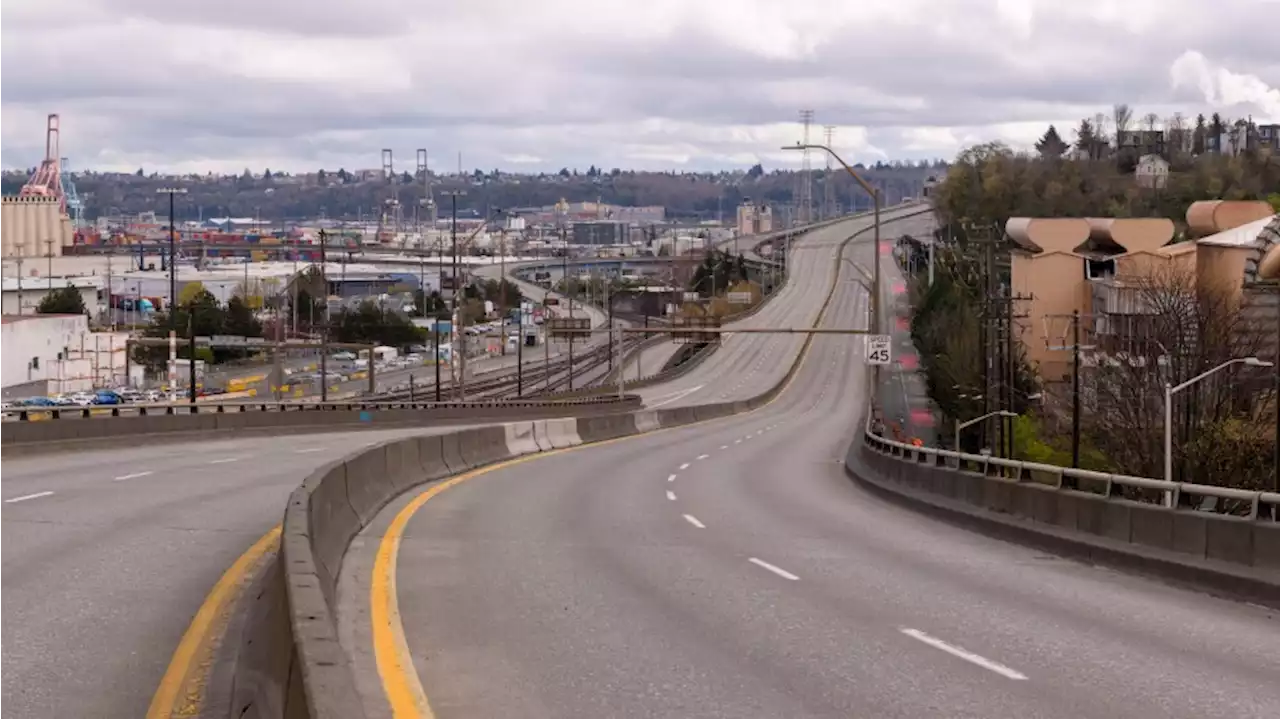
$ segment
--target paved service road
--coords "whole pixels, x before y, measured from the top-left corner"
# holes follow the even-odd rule
[[[419,433],[423,429],[398,429],[162,445],[9,459],[3,473],[3,707],[8,717],[142,717],[184,631],[217,579],[251,545],[281,520],[287,496],[312,469],[372,442]]]
[[[648,407],[673,407],[748,399],[776,384],[788,371],[804,342],[804,335],[758,335],[742,334],[723,337],[722,346],[697,367],[678,379],[639,390]],[[792,328],[811,327],[831,286],[832,269],[839,247],[851,235],[873,225],[869,217],[857,217],[804,235],[794,243],[791,255],[791,277],[781,291],[759,312],[727,327],[758,328]],[[903,234],[921,234],[932,227],[933,217],[919,205],[885,211],[882,216],[882,238],[885,242]],[[857,316],[843,316],[833,327],[865,327],[865,313]],[[856,285],[855,274],[845,263],[843,281]],[[870,246],[871,236],[869,232],[859,238]]]
[[[399,551],[397,590],[408,647],[436,717],[941,717],[1186,717],[1274,717],[1280,704],[1280,626],[1275,613],[1051,556],[972,533],[881,500],[845,478],[841,461],[866,404],[862,343],[855,337],[818,336],[800,373],[779,400],[755,413],[523,461],[463,482],[432,498],[410,520]],[[343,568],[341,628],[360,668],[360,691],[373,716],[386,716],[388,706],[367,648],[371,631],[366,607],[377,530],[358,539]],[[827,325],[866,315],[866,297],[854,282],[840,285]],[[371,528],[383,528],[408,497],[386,510]],[[713,396],[737,379],[727,377],[707,388]]]

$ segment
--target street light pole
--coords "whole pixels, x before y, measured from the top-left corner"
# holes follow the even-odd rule
[[[836,152],[826,145],[797,143],[793,146],[784,146],[782,150],[799,150],[816,149],[824,151],[837,161],[861,188],[870,195],[873,201],[873,229],[875,245],[873,275],[874,291],[872,297],[872,329],[874,334],[881,334],[881,260],[880,253],[882,196],[878,189],[872,186],[846,163]]]
[[[176,380],[176,303],[177,299],[176,276],[176,237],[175,214],[175,194],[186,194],[186,188],[157,188],[157,194],[169,194],[169,226],[168,259],[169,282],[170,288],[168,302],[169,334],[170,338],[170,358],[168,375],[169,383],[169,392],[173,393]]]
[[[963,429],[995,416],[1014,418],[1018,415],[1013,412],[1005,410],[996,410],[998,411],[989,412],[981,416],[965,422],[957,422],[954,433],[954,443],[953,447],[955,451],[960,452],[960,436]]]
[[[1192,378],[1180,384],[1172,386],[1166,381],[1164,397],[1164,481],[1173,482],[1172,457],[1172,401],[1173,395],[1194,385],[1212,375],[1231,366],[1238,364],[1254,367],[1273,367],[1272,362],[1262,360],[1256,357],[1232,358],[1231,359]],[[1166,497],[1171,496],[1166,492]]]

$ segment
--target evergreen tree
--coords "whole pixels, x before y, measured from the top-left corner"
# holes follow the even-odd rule
[[[1076,131],[1075,149],[1086,154],[1091,159],[1097,159],[1096,155],[1098,142],[1098,138],[1092,122],[1087,119],[1083,119]]]
[[[231,335],[250,337],[262,337],[262,324],[248,305],[238,294],[229,299],[224,315],[223,324],[223,333]]]
[[[88,314],[80,290],[69,284],[65,287],[56,289],[44,296],[37,308],[37,314]]]
[[[1069,146],[1060,136],[1055,126],[1050,125],[1043,137],[1035,143],[1035,148],[1044,159],[1054,159],[1059,158],[1065,153]]]

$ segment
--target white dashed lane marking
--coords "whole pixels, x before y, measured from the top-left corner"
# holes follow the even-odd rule
[[[113,481],[122,481],[144,477],[155,473],[152,471],[140,471],[115,477]]]
[[[1006,666],[934,637],[922,631],[910,628],[901,628],[900,631],[904,634],[928,645],[969,662],[1010,679],[1019,681],[1026,680],[1026,676]]]
[[[798,581],[799,577],[777,566],[751,556],[748,561],[777,575],[785,579],[792,581]]]
[[[4,500],[5,503],[16,503],[36,499],[53,495],[54,491],[43,491],[41,492],[25,495]]]
[[[684,514],[683,517],[687,522],[697,528],[701,529],[705,529],[706,527],[702,522],[692,515],[688,514]]]

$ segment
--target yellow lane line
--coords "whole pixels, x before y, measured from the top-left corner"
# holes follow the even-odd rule
[[[376,666],[394,719],[433,719],[434,715],[410,653],[398,604],[396,573],[400,543],[409,522],[420,508],[432,499],[455,485],[486,474],[530,461],[590,447],[597,447],[685,428],[732,417],[742,417],[767,407],[784,395],[802,371],[809,357],[813,336],[808,334],[794,371],[776,395],[763,405],[746,413],[696,422],[613,439],[527,455],[473,470],[433,485],[421,492],[398,512],[380,540],[373,569],[370,592],[370,610]],[[815,328],[821,323],[838,286],[843,246],[838,254],[832,284],[816,320]]]
[[[146,715],[147,719],[163,719],[198,716],[203,706],[205,687],[212,664],[214,652],[223,638],[232,603],[264,556],[278,547],[281,528],[278,524],[259,539],[231,565],[214,586],[195,615],[179,643],[155,693]]]

